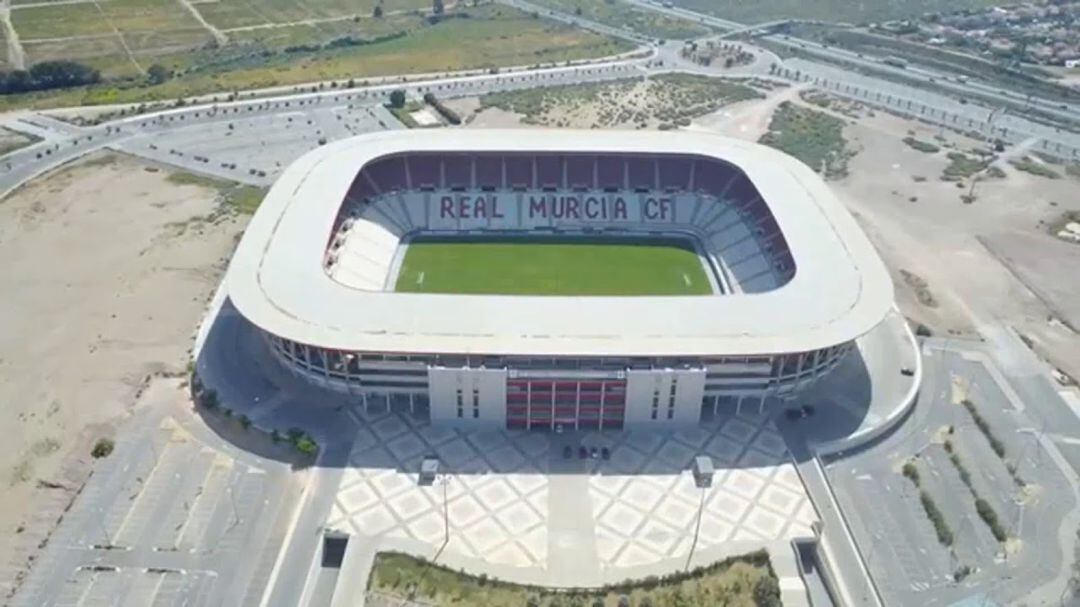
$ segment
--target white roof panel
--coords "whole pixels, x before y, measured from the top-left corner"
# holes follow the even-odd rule
[[[226,280],[229,297],[243,315],[265,331],[302,343],[334,349],[415,353],[466,353],[540,355],[676,356],[738,354],[746,355],[805,351],[843,343],[867,332],[882,320],[893,303],[893,286],[884,265],[860,228],[818,175],[795,159],[765,146],[706,134],[685,132],[443,129],[381,132],[340,141],[310,151],[285,170],[253,217],[231,263]],[[470,151],[699,154],[727,161],[743,170],[766,201],[788,244],[798,269],[789,283],[767,293],[664,297],[597,297],[419,294],[354,289],[333,280],[323,269],[324,250],[342,201],[361,166],[388,153]]]

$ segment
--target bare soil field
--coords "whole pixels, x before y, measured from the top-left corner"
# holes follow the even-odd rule
[[[1020,171],[1000,159],[990,165],[1001,169],[1002,178],[987,178],[983,172],[972,191],[972,177],[949,182],[940,178],[953,151],[985,150],[987,144],[881,113],[863,118],[845,129],[845,135],[858,152],[850,162],[849,176],[832,185],[867,231],[893,273],[899,305],[906,315],[940,333],[979,334],[980,327],[1001,322],[1028,338],[1037,352],[1074,377],[1080,376],[1080,337],[1057,319],[1069,314],[1047,294],[1070,288],[1061,282],[1069,266],[1061,242],[1049,234],[1046,226],[1060,217],[1063,211],[1080,209],[1075,179],[1049,179]],[[1025,263],[1023,272],[1014,272],[1002,262],[1002,255],[989,250],[987,243],[1011,243],[1024,242],[1025,259],[1059,260],[1064,263]],[[904,136],[941,145],[939,152],[922,152],[903,142]],[[962,197],[973,191],[975,200],[966,204]],[[915,277],[906,279],[902,271]]]
[[[244,221],[231,213],[217,212],[217,191],[196,185],[176,185],[168,180],[169,171],[118,155],[100,154],[37,180],[0,202],[0,291],[0,318],[6,319],[0,341],[0,430],[7,439],[0,448],[0,477],[5,497],[0,502],[0,589],[7,591],[39,540],[45,536],[90,470],[90,447],[97,438],[111,435],[129,412],[148,375],[184,373],[193,333],[219,280]]]
[[[477,100],[473,99],[457,101],[453,107],[465,115],[467,123],[480,127],[529,125],[566,128],[658,129],[665,130],[690,126],[693,119],[714,112],[720,108],[764,96],[751,80],[738,81],[684,74],[665,74],[648,78],[634,78],[608,82],[546,87],[489,94]]]

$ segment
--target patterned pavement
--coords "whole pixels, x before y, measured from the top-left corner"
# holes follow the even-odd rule
[[[700,508],[701,513],[697,550],[731,541],[767,542],[810,534],[816,514],[790,461],[783,440],[769,420],[752,416],[724,417],[699,428],[670,433],[646,431],[553,435],[500,431],[467,432],[436,427],[397,413],[368,414],[354,410],[360,428],[327,525],[351,534],[413,539],[439,548],[449,532],[448,551],[502,566],[547,568],[549,516],[548,474],[574,466],[588,476],[588,496],[583,496],[583,507],[591,507],[595,536],[596,561],[604,568],[639,566],[689,554]],[[711,489],[696,488],[689,468],[693,456],[703,453],[711,456],[717,469]],[[609,447],[611,460],[562,461],[564,444]],[[424,454],[436,454],[446,475],[427,488],[418,485],[416,472]]]

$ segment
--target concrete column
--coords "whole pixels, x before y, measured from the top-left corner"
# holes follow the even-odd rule
[[[578,381],[576,385],[575,417],[574,426],[575,430],[579,429],[580,412],[581,398],[581,381]]]
[[[601,381],[601,393],[600,402],[599,419],[597,423],[597,429],[603,429],[604,423],[604,417],[605,409],[604,411],[606,396],[606,381]],[[625,400],[627,396],[624,393],[624,425],[625,423],[625,409],[626,405]]]
[[[549,425],[549,429],[553,430],[555,422],[556,417],[555,406],[556,408],[557,393],[556,382],[553,381],[551,385],[550,417]]]
[[[802,372],[806,356],[806,352],[800,352],[798,356],[794,384],[796,388],[801,380],[798,379]]]
[[[531,411],[532,407],[531,392],[531,381],[526,381],[526,429],[529,430],[531,429],[531,417],[532,419]]]

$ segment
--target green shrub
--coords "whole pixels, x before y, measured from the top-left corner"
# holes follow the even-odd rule
[[[1061,175],[1057,172],[1044,165],[1034,161],[1026,157],[1010,161],[1010,164],[1018,170],[1023,171],[1038,176],[1050,179],[1060,179]]]
[[[939,543],[945,546],[951,546],[953,543],[953,534],[946,522],[943,515],[930,496],[926,491],[920,491],[920,501],[927,516],[930,520],[935,530]]]
[[[915,150],[926,153],[935,153],[939,151],[940,147],[931,143],[920,140],[910,136],[903,138],[903,142]]]
[[[977,498],[975,501],[976,510],[981,519],[987,524],[996,540],[1003,543],[1007,538],[1007,534],[1003,526],[1001,525],[997,515],[993,508],[985,499]]]
[[[988,423],[978,412],[973,402],[969,400],[965,399],[962,403],[969,413],[978,429],[982,432],[988,441],[992,449],[998,457],[1004,459],[1006,454],[1004,445],[993,433]]]
[[[113,440],[109,438],[100,438],[95,443],[92,449],[91,454],[93,458],[98,459],[109,456],[114,451],[115,444]]]
[[[304,455],[315,455],[318,451],[318,445],[313,439],[305,434],[296,441],[295,445],[297,450]]]
[[[908,461],[903,466],[902,471],[903,475],[912,481],[917,487],[920,486],[920,478],[918,470],[914,462]]]

